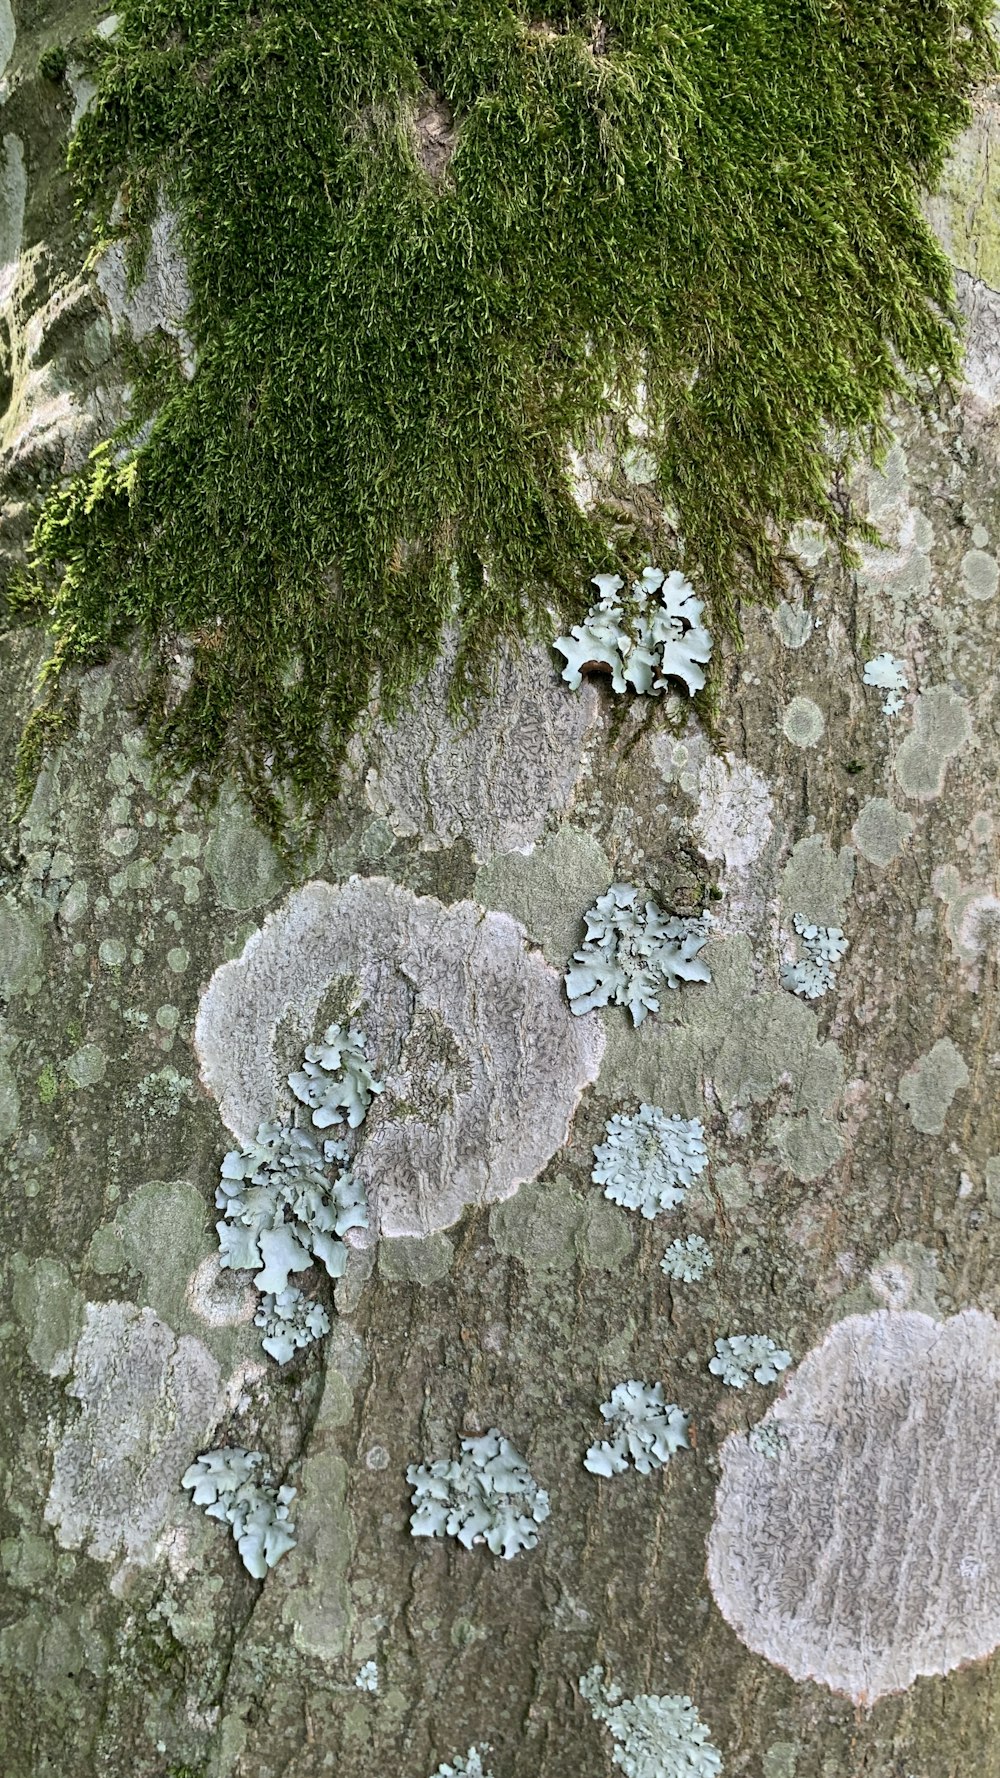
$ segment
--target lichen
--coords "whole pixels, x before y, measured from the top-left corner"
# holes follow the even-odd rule
[[[341,1142],[327,1140],[320,1149],[306,1130],[293,1125],[261,1124],[254,1144],[224,1156],[215,1202],[225,1215],[217,1224],[223,1267],[254,1270],[257,1289],[277,1294],[287,1289],[289,1272],[300,1272],[319,1260],[332,1278],[343,1276],[348,1251],[341,1237],[350,1229],[368,1226],[364,1195],[347,1163],[347,1150]]]
[[[883,652],[865,663],[863,673],[863,684],[882,689],[885,693],[883,700],[883,711],[890,716],[896,716],[905,706],[905,694],[909,688],[905,663],[897,659],[889,652]]]
[[[706,1241],[699,1234],[691,1234],[684,1238],[676,1239],[668,1246],[659,1266],[665,1275],[678,1282],[700,1282],[714,1266],[714,1256]]]
[[[612,1429],[611,1439],[594,1443],[585,1454],[584,1467],[593,1474],[609,1477],[623,1473],[631,1463],[639,1473],[646,1475],[653,1469],[665,1466],[678,1449],[690,1447],[687,1432],[689,1417],[677,1404],[665,1402],[662,1383],[649,1384],[632,1379],[614,1387],[610,1399],[601,1405],[601,1413]]]
[[[602,1685],[603,1669],[598,1664],[579,1680],[580,1695],[590,1707],[595,1720],[607,1725],[616,1743],[611,1757],[629,1778],[715,1778],[723,1769],[722,1758],[709,1740],[709,1730],[688,1696],[641,1694],[632,1699],[625,1698],[617,1684]]]
[[[204,1507],[207,1515],[228,1523],[245,1567],[255,1579],[260,1579],[295,1545],[294,1526],[289,1518],[289,1506],[296,1496],[296,1489],[286,1485],[275,1487],[262,1453],[235,1447],[223,1447],[205,1452],[185,1471],[180,1485],[191,1491],[193,1503]]]
[[[374,1660],[367,1660],[354,1676],[354,1687],[375,1695],[379,1689],[379,1672],[377,1664]]]
[[[592,1180],[605,1188],[605,1197],[626,1208],[637,1209],[649,1220],[680,1205],[690,1184],[709,1164],[702,1122],[666,1114],[659,1106],[643,1103],[636,1114],[615,1113],[607,1123],[604,1142],[595,1147]]]
[[[669,689],[671,681],[681,681],[690,695],[704,688],[704,666],[712,654],[712,640],[704,623],[704,606],[688,580],[677,569],[666,575],[658,568],[648,565],[623,599],[624,582],[619,575],[604,573],[591,577],[600,595],[580,625],[555,640],[554,647],[567,658],[562,677],[573,690],[579,689],[583,672],[610,671],[613,692],[621,694],[630,686],[638,694],[660,695]]]
[[[413,1490],[410,1524],[413,1537],[454,1537],[467,1549],[484,1542],[493,1553],[508,1559],[537,1545],[537,1527],[549,1517],[549,1494],[538,1486],[524,1461],[505,1437],[494,1427],[482,1436],[462,1439],[461,1456],[408,1467],[406,1477]]]
[[[346,1122],[349,1128],[356,1129],[364,1120],[373,1097],[383,1091],[382,1083],[376,1080],[366,1060],[367,1038],[353,1023],[347,1032],[336,1022],[328,1028],[321,1044],[307,1046],[302,1070],[289,1075],[289,1084],[297,1099],[311,1109],[313,1126],[322,1129]]]
[[[837,974],[848,947],[848,941],[840,927],[818,925],[797,912],[793,917],[794,928],[807,955],[794,963],[782,963],[780,970],[780,979],[783,986],[800,997],[812,1000],[823,996],[835,986]]]
[[[753,1333],[717,1338],[715,1342],[715,1355],[710,1361],[708,1369],[728,1386],[743,1390],[752,1379],[762,1385],[773,1383],[781,1372],[793,1363],[791,1354],[777,1345],[769,1336]]]
[[[636,887],[616,882],[585,914],[586,935],[566,974],[566,987],[572,1012],[577,1015],[611,1004],[626,1006],[637,1026],[652,1012],[659,1012],[661,988],[675,990],[684,982],[710,982],[712,973],[700,955],[710,935],[710,916],[679,916],[667,914],[651,899],[642,904]]]
[[[296,1351],[325,1336],[331,1330],[329,1317],[323,1305],[308,1298],[296,1286],[287,1286],[279,1292],[265,1294],[255,1315],[255,1323],[262,1331],[261,1344],[263,1349],[280,1364],[288,1363]]]
[[[492,1778],[492,1774],[487,1771],[483,1763],[483,1755],[489,1751],[488,1743],[479,1748],[475,1744],[469,1748],[466,1755],[455,1755],[453,1762],[445,1761],[438,1766],[430,1778]]]

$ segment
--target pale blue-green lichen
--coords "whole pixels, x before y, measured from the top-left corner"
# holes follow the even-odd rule
[[[909,686],[905,663],[893,656],[891,652],[883,652],[865,663],[863,673],[863,683],[868,686],[876,687],[884,691],[883,708],[886,715],[895,716],[904,708],[905,696]]]
[[[322,1304],[307,1297],[296,1286],[287,1286],[281,1292],[264,1294],[254,1322],[262,1331],[261,1343],[263,1350],[280,1364],[286,1364],[297,1351],[326,1335],[330,1329],[330,1319]]]
[[[771,1384],[793,1362],[791,1353],[778,1347],[774,1340],[764,1334],[752,1333],[715,1339],[715,1355],[710,1361],[708,1369],[729,1387],[744,1389],[752,1379],[762,1385]]]
[[[595,1442],[585,1454],[584,1467],[593,1474],[609,1477],[623,1473],[631,1464],[643,1475],[666,1465],[679,1448],[689,1448],[687,1433],[689,1418],[676,1403],[666,1403],[662,1383],[652,1385],[632,1379],[614,1387],[610,1400],[601,1404],[601,1413],[613,1433],[610,1440]]]
[[[643,1102],[636,1114],[615,1113],[606,1125],[605,1141],[594,1148],[593,1182],[605,1186],[605,1197],[626,1208],[639,1210],[648,1221],[680,1204],[693,1180],[703,1172],[709,1161],[701,1121],[666,1114],[660,1107]]]
[[[709,1730],[688,1696],[642,1694],[628,1700],[616,1684],[602,1685],[603,1669],[598,1665],[579,1679],[580,1695],[590,1706],[594,1719],[606,1725],[614,1738],[613,1761],[630,1778],[715,1778],[723,1769],[721,1756],[709,1741]]]
[[[410,1524],[413,1537],[454,1537],[467,1549],[484,1542],[493,1553],[509,1559],[537,1545],[537,1527],[549,1517],[549,1497],[531,1475],[523,1458],[495,1427],[484,1435],[461,1440],[461,1456],[408,1467],[405,1477],[413,1490]]]
[[[383,1085],[375,1079],[366,1060],[366,1037],[353,1023],[346,1031],[336,1022],[328,1028],[321,1044],[307,1046],[302,1069],[289,1075],[289,1084],[297,1099],[312,1111],[312,1124],[322,1129],[345,1122],[354,1130],[363,1122],[374,1095],[381,1093]]]
[[[261,1452],[248,1452],[238,1447],[223,1447],[203,1453],[185,1472],[180,1485],[191,1491],[194,1504],[204,1506],[207,1515],[229,1524],[245,1567],[257,1579],[263,1579],[268,1568],[273,1567],[287,1551],[295,1547],[294,1526],[289,1518],[289,1507],[297,1492],[286,1484],[275,1488]]]
[[[600,596],[583,621],[553,644],[568,662],[562,676],[573,690],[579,688],[583,671],[610,670],[613,691],[623,694],[629,686],[638,693],[658,695],[668,690],[671,681],[681,681],[691,695],[705,685],[704,666],[712,654],[712,639],[704,623],[704,607],[688,580],[677,570],[667,573],[650,565],[622,599],[624,581],[616,574],[600,574],[592,577]]]
[[[627,1006],[636,1026],[651,1012],[659,1012],[661,988],[676,989],[684,982],[711,982],[711,972],[700,954],[710,935],[710,916],[678,916],[665,913],[652,898],[640,904],[638,888],[617,882],[585,913],[586,935],[566,974],[566,986],[572,1012],[577,1015],[611,1004]]]
[[[292,1121],[260,1124],[255,1142],[224,1157],[215,1203],[225,1214],[217,1225],[223,1266],[256,1271],[255,1282],[264,1299],[255,1321],[263,1330],[262,1347],[280,1363],[287,1363],[293,1353],[329,1331],[327,1311],[289,1283],[289,1275],[320,1261],[333,1279],[345,1274],[348,1250],[342,1237],[350,1230],[369,1227],[364,1193],[351,1171],[347,1145],[328,1138],[320,1146],[309,1131]],[[321,1044],[307,1047],[303,1069],[287,1077],[297,1099],[310,1110],[312,1123],[322,1129],[345,1123],[355,1130],[363,1121],[374,1095],[382,1090],[365,1061],[366,1039],[353,1025],[347,1033],[336,1023],[328,1029]]]
[[[474,1745],[469,1748],[465,1756],[456,1755],[453,1762],[445,1761],[440,1764],[430,1778],[492,1778],[492,1774],[485,1769],[482,1756],[489,1751],[489,1745],[485,1744],[480,1748]]]
[[[692,1234],[684,1238],[678,1238],[669,1245],[660,1263],[661,1271],[676,1282],[700,1282],[714,1266],[714,1256],[706,1241],[699,1234]]]
[[[379,1689],[379,1673],[377,1663],[373,1660],[367,1660],[354,1676],[354,1687],[375,1695]]]
[[[800,997],[811,1000],[824,996],[835,984],[837,974],[849,943],[840,927],[819,925],[797,912],[793,917],[793,923],[806,955],[794,963],[781,964],[780,977],[782,985]]]

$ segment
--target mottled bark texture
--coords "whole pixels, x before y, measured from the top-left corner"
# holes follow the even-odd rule
[[[997,872],[1000,248],[990,150],[1000,114],[988,93],[932,207],[968,319],[967,385],[926,418],[900,408],[885,465],[859,472],[853,494],[884,540],[847,573],[812,530],[791,538],[784,602],[743,612],[746,647],[724,658],[718,727],[710,737],[674,699],[616,704],[605,690],[569,694],[546,652],[508,657],[472,728],[451,725],[435,680],[394,728],[369,724],[304,870],[293,880],[231,786],[207,812],[157,778],[130,713],[140,664],[119,657],[83,678],[77,724],[50,757],[0,856],[1,1441],[0,1763],[9,1778],[364,1778],[385,1771],[425,1778],[440,1761],[487,1742],[496,1778],[610,1773],[610,1739],[579,1695],[578,1678],[598,1661],[628,1693],[689,1693],[732,1775],[758,1778],[993,1778],[1000,1770],[995,1730],[1000,1632],[995,1410],[1000,1381]],[[354,981],[392,1094],[373,1116],[372,1169],[382,1227],[331,1292],[332,1334],[280,1372],[259,1350],[246,1276],[218,1270],[212,1193],[230,1132],[274,1110],[285,1069]],[[65,86],[15,89],[3,128],[1,278],[10,346],[2,427],[3,549],[16,563],[41,492],[122,412],[122,280],[74,278],[75,229],[59,167],[72,108]],[[712,985],[678,992],[636,1032],[622,1009],[571,1019],[559,983],[588,907],[613,879],[633,881],[679,912],[713,908]],[[408,1535],[407,1464],[444,1456],[493,1425],[510,1438],[553,1503],[536,1549],[509,1561]],[[705,1124],[711,1163],[678,1210],[651,1223],[607,1203],[589,1173],[607,1118],[643,1099]],[[261,1449],[296,1490],[297,1547],[260,1584],[249,1579],[224,1528],[191,1506],[178,1481],[200,1449],[229,1442]],[[599,1481],[581,1465],[613,1385],[629,1377],[658,1381],[692,1418],[691,1444],[663,1470]],[[45,638],[16,626],[0,635],[0,783],[6,793]],[[780,986],[780,965],[801,955],[794,915],[844,929],[850,945],[833,990],[811,1002]],[[725,1388],[707,1369],[717,1337],[769,1332],[797,1361],[775,1387]],[[163,323],[181,340],[182,279],[163,224],[131,324]],[[715,1263],[701,1283],[670,1282],[658,1265],[668,1241],[697,1232]],[[883,651],[903,662],[909,687],[895,715],[862,669]],[[378,1663],[377,1692],[354,1685],[366,1661]],[[0,0],[0,53],[16,46]]]

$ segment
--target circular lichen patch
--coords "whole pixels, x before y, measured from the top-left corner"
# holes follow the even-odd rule
[[[846,1317],[803,1360],[763,1423],[782,1436],[771,1443],[734,1433],[722,1445],[722,1470],[708,1550],[708,1578],[722,1614],[749,1647],[800,1680],[812,1679],[864,1705],[911,1685],[918,1676],[947,1673],[966,1661],[984,1658],[1000,1641],[1000,1474],[995,1457],[995,1430],[1000,1414],[1000,1327],[992,1316],[971,1308],[943,1323],[916,1311],[884,1311]]]
[[[783,734],[796,748],[809,749],[817,744],[825,731],[825,718],[819,706],[812,700],[803,696],[795,696],[785,708],[782,723]]]

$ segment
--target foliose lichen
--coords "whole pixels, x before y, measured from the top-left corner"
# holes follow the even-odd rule
[[[696,1233],[683,1238],[677,1238],[668,1246],[660,1264],[661,1271],[675,1281],[689,1283],[701,1281],[714,1266],[714,1256],[705,1239]]]
[[[365,1057],[367,1039],[353,1023],[347,1031],[336,1023],[328,1028],[321,1044],[306,1046],[302,1070],[289,1074],[288,1083],[297,1099],[312,1110],[312,1124],[321,1129],[345,1122],[353,1130],[363,1122],[373,1097],[383,1091],[382,1085],[373,1075]]]
[[[905,694],[909,687],[905,663],[886,651],[865,663],[863,674],[863,684],[882,689],[885,693],[883,700],[883,710],[887,715],[894,716],[904,708]]]
[[[781,985],[803,998],[814,999],[824,996],[835,984],[837,973],[848,948],[848,941],[840,927],[822,926],[808,920],[797,912],[793,917],[793,923],[807,956],[794,963],[782,963],[780,970]]]
[[[641,1694],[632,1699],[624,1698],[619,1685],[602,1686],[603,1668],[597,1664],[578,1681],[582,1698],[589,1704],[595,1720],[606,1724],[615,1739],[612,1760],[630,1778],[715,1778],[723,1769],[721,1756],[709,1740],[709,1730],[688,1696]]]
[[[293,1524],[289,1518],[289,1507],[296,1495],[296,1489],[286,1485],[274,1487],[263,1453],[227,1446],[203,1453],[185,1472],[180,1485],[192,1492],[193,1503],[204,1507],[207,1515],[230,1524],[243,1564],[256,1579],[261,1579],[296,1543]]]
[[[700,954],[710,935],[710,916],[678,916],[665,913],[652,898],[640,904],[637,887],[616,882],[585,914],[586,934],[583,944],[575,953],[565,979],[571,1010],[576,1015],[611,1004],[627,1006],[637,1027],[650,1012],[659,1012],[661,988],[675,989],[685,982],[710,982],[711,972]]]
[[[550,1513],[548,1493],[537,1485],[522,1457],[495,1427],[482,1436],[462,1439],[460,1457],[407,1467],[406,1478],[413,1490],[410,1524],[413,1537],[453,1535],[467,1550],[483,1542],[495,1554],[508,1559],[537,1545],[537,1528]]]
[[[377,1663],[373,1660],[367,1660],[354,1676],[354,1684],[356,1688],[375,1695],[379,1689],[379,1673]]]
[[[689,1418],[676,1403],[666,1403],[662,1383],[651,1385],[634,1379],[615,1386],[609,1400],[601,1405],[601,1413],[612,1429],[612,1439],[593,1443],[585,1455],[584,1467],[593,1474],[609,1477],[623,1473],[631,1462],[642,1475],[666,1465],[678,1449],[689,1448],[687,1433]]]
[[[224,1218],[217,1223],[222,1267],[253,1270],[263,1299],[255,1320],[263,1330],[262,1347],[282,1365],[298,1350],[330,1331],[326,1310],[289,1283],[289,1274],[304,1271],[318,1260],[332,1278],[343,1276],[349,1251],[342,1237],[350,1230],[369,1226],[364,1192],[352,1173],[346,1143],[329,1137],[321,1143],[293,1120],[261,1123],[254,1143],[225,1155],[215,1201]],[[374,1095],[382,1090],[365,1061],[366,1038],[354,1025],[345,1033],[339,1025],[329,1027],[321,1044],[307,1047],[303,1069],[287,1077],[296,1098],[310,1110],[312,1123],[322,1129],[341,1123],[355,1130],[363,1121]]]
[[[604,1185],[604,1196],[625,1208],[637,1209],[649,1220],[680,1205],[690,1184],[709,1164],[702,1122],[666,1114],[660,1107],[643,1103],[636,1114],[615,1113],[607,1123],[604,1142],[594,1147],[595,1164],[591,1176],[594,1183]]]
[[[659,695],[668,689],[670,681],[682,681],[690,695],[705,686],[704,665],[712,654],[712,639],[704,623],[704,607],[688,580],[676,569],[665,576],[661,569],[649,565],[623,598],[624,581],[616,574],[599,574],[591,578],[600,595],[581,623],[555,641],[554,647],[567,658],[562,677],[573,690],[580,688],[582,672],[610,670],[613,691],[622,695],[630,685],[636,693]]]
[[[472,1745],[465,1756],[456,1755],[453,1762],[446,1761],[441,1763],[431,1778],[492,1778],[492,1773],[486,1770],[482,1756],[489,1751],[488,1744],[483,1744],[482,1748]]]
[[[288,1286],[277,1294],[266,1293],[255,1316],[255,1324],[262,1329],[261,1347],[280,1364],[288,1363],[295,1351],[325,1336],[330,1330],[330,1318],[322,1304],[308,1298],[296,1286]]]
[[[743,1389],[752,1379],[762,1385],[771,1384],[793,1362],[791,1353],[781,1348],[769,1336],[754,1333],[735,1335],[715,1340],[715,1356],[710,1360],[709,1370],[731,1388]]]

